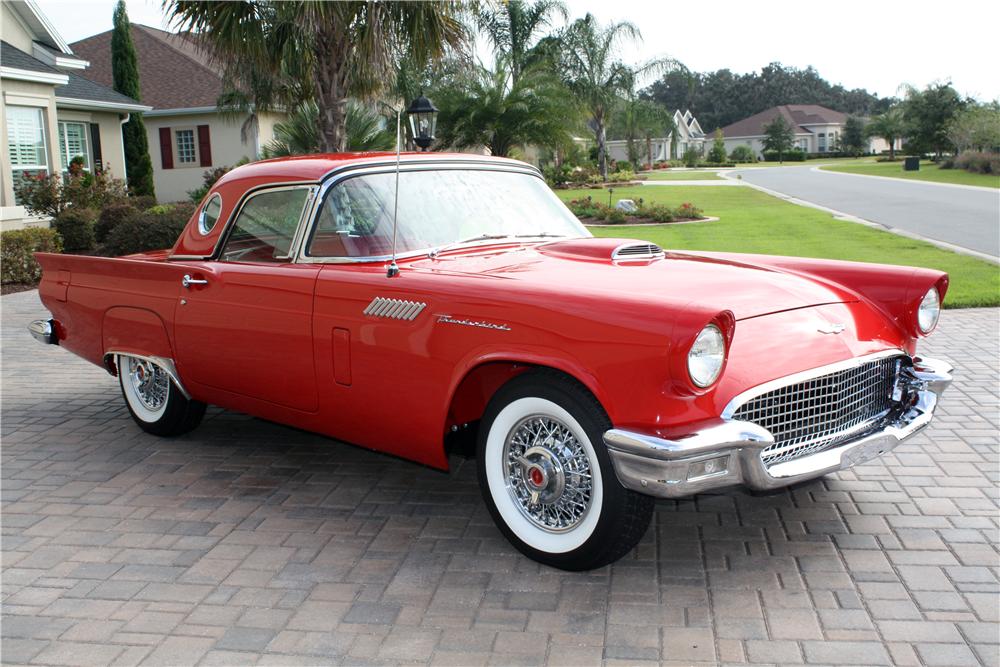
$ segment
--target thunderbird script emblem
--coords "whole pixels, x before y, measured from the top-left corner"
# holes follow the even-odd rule
[[[824,334],[839,334],[845,330],[846,326],[841,323],[830,323],[825,325],[818,328],[817,331]]]

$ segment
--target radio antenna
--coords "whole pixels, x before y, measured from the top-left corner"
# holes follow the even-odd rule
[[[396,132],[396,158],[395,177],[394,200],[392,224],[392,232],[391,261],[387,270],[387,278],[392,278],[399,275],[399,269],[396,262],[397,219],[398,213],[399,191],[400,162],[401,144],[401,115],[402,111],[401,108],[396,110],[397,119]]]

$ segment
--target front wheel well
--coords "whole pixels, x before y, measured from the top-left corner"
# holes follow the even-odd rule
[[[450,401],[444,426],[445,435],[458,431],[477,422],[482,416],[490,400],[501,387],[514,378],[529,372],[551,375],[567,379],[579,385],[590,394],[595,395],[589,386],[573,375],[557,368],[545,365],[512,361],[490,361],[478,365],[469,370],[455,388]]]

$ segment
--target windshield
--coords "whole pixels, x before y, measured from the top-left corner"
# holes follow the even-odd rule
[[[401,171],[399,178],[399,195],[396,251],[400,254],[416,251],[429,251],[462,242],[512,237],[549,236],[571,237],[590,236],[585,228],[538,177],[529,174],[471,169]],[[396,173],[390,172],[349,177],[327,190],[306,251],[310,257],[383,257],[391,254],[393,204]]]

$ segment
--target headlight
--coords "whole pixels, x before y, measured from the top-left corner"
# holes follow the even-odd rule
[[[724,364],[726,352],[724,338],[719,328],[713,324],[708,324],[699,334],[695,340],[688,354],[688,372],[693,383],[697,386],[703,388],[710,386],[717,380]]]
[[[924,296],[918,308],[918,326],[922,334],[928,334],[934,329],[938,321],[940,313],[940,298],[936,288],[932,287]]]

